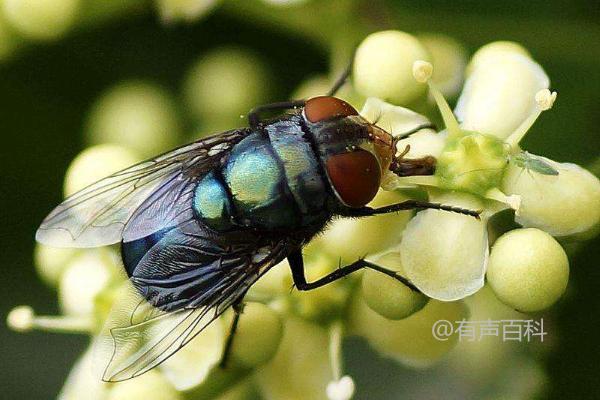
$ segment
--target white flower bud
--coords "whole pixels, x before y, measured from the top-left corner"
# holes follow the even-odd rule
[[[337,381],[333,381],[328,384],[326,389],[326,393],[329,400],[349,400],[353,397],[355,390],[355,384],[353,380],[350,376],[343,376]]]
[[[252,108],[263,103],[267,96],[267,91],[270,86],[268,72],[261,59],[248,50],[232,47],[224,47],[202,56],[187,72],[183,88],[187,107],[191,115],[203,123],[214,123],[223,121],[230,124],[245,124],[245,121],[240,121],[240,115],[247,115]]]
[[[34,263],[37,271],[41,278],[48,284],[55,287],[67,266],[69,261],[78,254],[81,250],[70,248],[56,248],[47,246],[37,243],[34,252]]]
[[[372,310],[389,319],[395,320],[405,318],[413,314],[423,308],[429,299],[421,293],[416,292],[404,284],[393,278],[378,271],[368,269],[363,273],[361,290],[361,294],[366,303]],[[372,262],[389,270],[396,271],[400,276],[404,276],[405,272],[401,265],[400,254],[397,252],[389,252],[380,257],[375,258]]]
[[[182,391],[191,389],[203,383],[209,375],[210,371],[220,362],[223,353],[223,349],[228,328],[221,319],[217,319],[211,323],[198,335],[182,348],[160,365],[159,367],[164,375],[177,390]]]
[[[567,255],[558,242],[548,234],[538,229],[530,228],[513,230],[501,236],[495,243],[491,252],[487,274],[487,279],[491,288],[499,299],[506,304],[522,312],[535,312],[547,308],[556,302],[564,292],[567,286],[569,273],[569,265]]]
[[[94,302],[95,298],[108,284],[113,273],[118,270],[116,255],[107,249],[100,249],[96,250],[90,250],[82,253],[69,262],[59,282],[59,300],[61,308],[65,314],[72,315],[90,315],[94,310]]]
[[[67,32],[75,23],[80,7],[80,0],[4,0],[0,3],[2,15],[8,23],[20,34],[34,40],[50,40],[59,38]]]
[[[540,162],[554,170],[558,174],[545,174],[539,172],[527,165],[521,165],[511,162],[505,173],[501,189],[508,194],[515,194],[521,196],[521,203],[515,221],[526,227],[535,227],[543,230],[555,236],[564,236],[582,233],[595,227],[600,222],[600,182],[597,177],[578,165],[567,163],[557,163],[544,157],[534,156],[536,161]]]
[[[165,377],[156,370],[151,370],[135,378],[113,384],[105,400],[181,400],[182,397],[169,382]]]
[[[91,147],[81,152],[71,163],[66,173],[64,183],[64,191],[65,197],[69,196],[95,182],[113,173],[130,166],[140,161],[140,157],[131,151],[118,145],[106,144]]]
[[[295,317],[288,317],[285,321],[285,326],[283,338],[276,356],[267,364],[257,370],[255,376],[265,400],[322,400],[329,382],[333,381],[333,375],[330,367],[327,349],[329,344],[329,336],[327,331],[318,325]]]
[[[231,350],[231,363],[249,368],[253,368],[266,363],[275,355],[282,339],[283,335],[283,325],[280,316],[274,311],[264,304],[253,302],[249,302],[245,304],[243,312],[240,316],[237,329]]]
[[[360,44],[356,52],[353,71],[353,77],[356,90],[364,96],[380,98],[398,105],[405,105],[412,102],[425,93],[426,85],[417,82],[412,78],[413,63],[418,60],[428,61],[430,57],[423,45],[413,36],[404,32],[391,30],[378,32],[370,35]]]
[[[170,23],[180,20],[187,22],[192,22],[207,14],[210,11],[218,4],[219,0],[155,0],[155,4],[158,10],[161,20],[166,23]]]
[[[540,90],[549,88],[549,80],[541,66],[525,55],[509,51],[493,56],[491,61],[485,61],[483,55],[467,79],[462,93],[458,101],[455,112],[464,129],[492,135],[504,140],[513,133],[530,115],[538,110],[538,106],[535,100],[535,96]]]
[[[86,134],[89,142],[93,144],[104,143],[110,143],[119,144],[135,151],[145,157],[155,156],[174,146],[179,143],[180,131],[180,124],[174,102],[170,94],[160,87],[152,83],[141,81],[128,81],[117,85],[107,90],[95,103],[88,118]]]
[[[408,279],[427,296],[444,301],[461,299],[479,290],[483,285],[488,253],[488,240],[485,220],[478,220],[473,217],[450,212],[429,209],[420,212],[409,222],[403,234],[403,238],[399,249],[403,266]],[[465,194],[449,193],[431,200],[439,203],[453,205],[473,210],[483,209],[481,202],[474,197]]]
[[[458,338],[456,334],[440,339],[431,334],[435,323],[440,320],[448,321],[456,328],[455,322],[468,318],[468,310],[463,302],[442,302],[431,299],[424,308],[408,317],[397,321],[390,320],[372,311],[363,301],[360,296],[355,296],[348,314],[351,333],[365,337],[371,346],[380,353],[410,366],[420,368],[427,367],[438,361],[456,345]]]

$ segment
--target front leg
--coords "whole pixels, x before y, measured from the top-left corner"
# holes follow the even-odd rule
[[[402,211],[404,210],[423,209],[433,209],[440,210],[462,214],[474,217],[480,220],[480,215],[481,211],[470,210],[464,208],[436,203],[427,202],[415,200],[408,200],[403,202],[377,208],[365,207],[344,210],[341,214],[342,216],[353,217],[364,217],[384,214]]]
[[[288,260],[295,286],[302,291],[306,291],[318,288],[342,278],[354,272],[364,268],[369,268],[383,273],[396,279],[415,291],[420,292],[409,280],[393,271],[380,266],[374,263],[360,259],[349,265],[342,267],[323,277],[313,282],[307,282],[306,280],[302,255],[301,250],[297,250],[288,255]]]

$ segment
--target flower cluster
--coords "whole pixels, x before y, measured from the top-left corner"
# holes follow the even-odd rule
[[[519,313],[541,311],[559,300],[567,285],[569,270],[567,255],[555,237],[575,240],[591,236],[600,219],[600,181],[578,165],[557,162],[521,150],[519,143],[542,112],[551,108],[556,98],[545,72],[519,44],[494,42],[478,50],[467,64],[464,50],[455,41],[438,35],[414,36],[397,30],[370,34],[359,47],[354,60],[353,85],[343,88],[341,96],[362,110],[362,115],[399,138],[397,151],[408,159],[432,155],[437,161],[435,176],[398,177],[389,172],[372,206],[378,206],[414,197],[481,211],[481,219],[434,210],[378,216],[362,220],[339,219],[305,248],[309,281],[363,256],[406,277],[419,291],[376,271],[366,271],[310,292],[292,291],[292,279],[285,261],[272,269],[248,292],[227,370],[219,367],[232,315],[230,311],[162,365],[140,377],[119,384],[102,383],[95,374],[94,348],[123,280],[118,251],[113,247],[90,250],[54,249],[38,245],[35,262],[42,279],[56,289],[63,316],[38,316],[27,306],[16,307],[8,317],[9,326],[20,331],[35,329],[89,334],[91,346],[76,363],[61,392],[59,399],[247,399],[257,395],[267,399],[351,399],[356,388],[353,379],[344,373],[342,345],[345,336],[362,336],[377,352],[413,369],[427,367],[445,358],[444,369],[470,369],[483,385],[493,379],[499,365],[525,357],[512,346],[460,345],[455,338],[440,342],[431,335],[432,325],[439,320],[515,318]],[[164,90],[150,82],[126,82],[108,90],[91,110],[86,131],[90,146],[74,159],[66,174],[64,189],[66,196],[103,176],[178,143],[182,131],[175,100]],[[239,115],[264,99],[266,71],[256,56],[242,49],[228,48],[216,51],[192,66],[184,80],[185,111],[206,130],[240,125]],[[306,82],[295,92],[299,98],[325,93],[329,82],[319,77]],[[541,382],[536,362],[527,358],[528,372],[510,388],[512,394],[525,380]],[[432,105],[438,107],[445,129],[421,129],[406,138],[401,135],[438,118]],[[510,229],[501,229],[493,222],[499,214],[514,216]],[[458,93],[464,83],[454,113],[444,98]],[[448,354],[457,344],[462,350]]]

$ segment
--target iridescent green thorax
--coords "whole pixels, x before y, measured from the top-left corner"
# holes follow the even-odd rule
[[[221,168],[208,174],[201,180],[196,188],[194,198],[194,208],[196,213],[205,224],[218,231],[225,231],[233,229],[237,226],[268,230],[293,229],[307,227],[312,224],[322,224],[329,216],[325,206],[327,194],[317,159],[299,124],[293,118],[274,122],[260,130],[250,134],[235,146],[225,160]]]

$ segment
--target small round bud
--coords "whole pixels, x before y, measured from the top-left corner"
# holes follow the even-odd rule
[[[6,319],[8,327],[13,330],[19,332],[25,332],[29,331],[33,328],[35,316],[33,309],[29,306],[18,306],[9,312]]]
[[[541,110],[545,111],[551,109],[557,97],[557,92],[552,92],[548,89],[543,89],[535,94],[535,100]]]
[[[260,303],[250,302],[245,305],[242,313],[239,319],[238,326],[231,350],[231,360],[245,367],[252,368],[263,364],[270,360],[276,353],[283,335],[283,326],[280,316],[274,311],[267,306]]]
[[[425,93],[426,85],[417,82],[412,78],[413,65],[415,61],[420,60],[429,61],[429,56],[423,45],[413,36],[404,32],[391,30],[378,32],[370,35],[360,44],[357,50],[354,62],[353,75],[356,90],[364,96],[380,98],[398,105],[405,105],[412,102]]]
[[[413,76],[418,83],[424,83],[428,82],[431,77],[433,73],[433,65],[426,61],[418,60],[413,63],[412,73],[413,71]]]
[[[81,250],[70,248],[56,248],[47,246],[37,243],[34,252],[34,262],[37,272],[44,281],[51,286],[56,286],[70,260],[78,254]]]
[[[64,35],[75,23],[80,7],[80,0],[3,0],[0,4],[4,19],[20,34],[34,40],[51,40],[56,39]]]
[[[95,182],[111,174],[135,164],[141,160],[135,153],[121,146],[110,144],[104,144],[91,147],[81,152],[71,163],[66,173],[64,183],[64,191],[65,197],[69,196]]]
[[[535,227],[543,230],[555,236],[567,236],[581,233],[596,227],[600,221],[600,181],[591,173],[578,165],[567,163],[558,163],[543,157],[535,156],[534,160],[552,169],[556,173],[550,174],[536,172],[535,166],[521,165],[511,162],[505,173],[502,184],[502,189],[505,193],[519,195],[521,199],[521,204],[514,220],[526,227]]]
[[[423,308],[429,299],[423,294],[413,290],[399,281],[389,276],[374,270],[368,269],[363,274],[362,281],[361,294],[366,303],[372,310],[389,319],[396,320],[405,318],[413,314]],[[372,261],[376,264],[390,270],[396,271],[399,275],[404,276],[404,270],[402,266],[399,253],[395,252],[390,252]]]
[[[156,0],[155,3],[161,20],[166,23],[171,23],[179,20],[187,22],[192,22],[200,18],[209,12],[218,4],[219,0],[205,0],[201,1],[195,0]]]
[[[566,253],[557,241],[548,234],[538,229],[531,228],[513,230],[501,236],[495,243],[491,252],[487,273],[487,279],[491,288],[499,299],[506,304],[522,312],[535,312],[547,308],[556,302],[564,292],[568,283],[569,265]]]
[[[474,293],[483,286],[488,249],[486,222],[470,216],[445,211],[428,209],[418,213],[407,225],[399,248],[402,264],[408,279],[427,296],[444,301],[450,301],[460,299]],[[479,210],[484,207],[477,198],[466,194],[449,193],[432,200],[433,202],[457,206],[472,210]]]
[[[448,322],[449,332],[454,332],[457,326],[456,322],[469,318],[468,310],[463,302],[442,302],[431,299],[423,309],[406,318],[395,321],[387,319],[372,311],[362,300],[359,296],[355,296],[348,313],[350,332],[365,337],[371,346],[380,353],[410,366],[421,368],[426,367],[438,361],[454,347],[458,340],[458,334],[453,334],[446,336],[434,335],[432,331],[438,321]]]
[[[326,393],[329,400],[349,400],[353,397],[355,390],[355,385],[354,381],[351,377],[346,375],[342,377],[337,381],[333,381],[328,384],[326,389]]]
[[[182,397],[163,375],[156,370],[151,370],[133,379],[130,379],[111,386],[108,394],[105,400],[121,400],[125,399],[130,400],[180,400]]]
[[[205,124],[215,121],[237,125],[241,125],[240,115],[247,115],[252,108],[265,102],[267,89],[271,87],[266,67],[260,58],[249,50],[232,47],[225,47],[213,51],[205,55],[189,69],[186,75],[183,89],[187,107],[191,115]]]
[[[535,98],[536,93],[549,87],[549,79],[541,66],[527,56],[518,53],[506,52],[500,57],[495,57],[489,62],[479,62],[469,75],[454,112],[462,124],[463,129],[495,136],[501,139],[507,139],[533,113],[537,112],[539,108]]]
[[[108,89],[95,103],[88,118],[86,134],[89,142],[93,144],[106,143],[112,143],[121,145],[135,151],[144,157],[154,156],[167,150],[179,143],[180,124],[174,102],[169,93],[159,86],[149,82],[139,81],[127,81]]]

